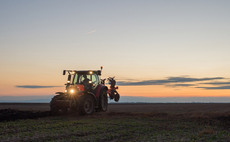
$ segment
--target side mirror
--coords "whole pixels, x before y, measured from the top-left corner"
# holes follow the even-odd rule
[[[71,75],[68,75],[68,80],[66,81],[70,82],[71,78]]]
[[[66,73],[66,70],[63,70],[63,75],[67,74]]]

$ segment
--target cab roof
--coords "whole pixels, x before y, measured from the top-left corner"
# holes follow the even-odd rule
[[[94,74],[101,75],[101,70],[63,70],[63,75],[67,74],[65,73],[68,72],[70,74]]]

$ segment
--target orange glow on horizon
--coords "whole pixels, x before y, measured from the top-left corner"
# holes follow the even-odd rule
[[[186,87],[166,87],[162,85],[150,85],[148,86],[119,86],[119,87],[118,91],[121,96],[130,96],[151,97],[230,97],[230,92],[227,90],[207,90],[198,88]],[[29,96],[50,95],[54,95],[56,91],[57,92],[63,92],[65,88],[65,86],[60,87],[46,88],[32,88],[34,89],[26,88],[19,88],[15,86],[2,85],[0,88],[1,92],[0,91],[0,96]]]
[[[230,97],[230,92],[226,90],[207,90],[198,88],[186,87],[167,87],[159,85],[150,85],[148,86],[120,86],[118,91],[121,95],[128,96],[132,96],[151,97]]]

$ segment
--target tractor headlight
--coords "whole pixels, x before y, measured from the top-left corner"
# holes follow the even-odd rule
[[[71,93],[73,94],[74,93],[74,89],[71,89],[70,92]]]

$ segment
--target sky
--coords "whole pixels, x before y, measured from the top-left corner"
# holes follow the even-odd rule
[[[114,75],[119,85],[119,93],[124,96],[167,97],[230,97],[230,25],[230,0],[163,0],[159,1],[153,0],[97,0],[68,0],[64,1],[60,0],[19,0],[0,0],[0,96],[12,96],[51,95],[58,91],[63,91],[67,76],[62,76],[62,69],[69,69],[83,70],[88,69],[99,69],[103,65],[102,79]]]

